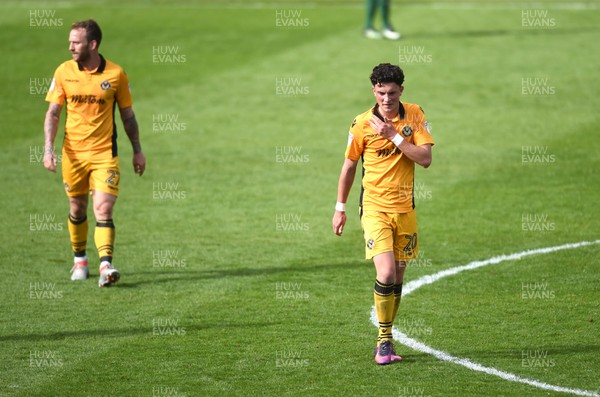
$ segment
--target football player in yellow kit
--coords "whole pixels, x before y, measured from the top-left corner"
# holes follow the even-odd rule
[[[332,223],[334,233],[341,237],[346,220],[346,202],[353,183],[358,162],[362,158],[363,173],[360,211],[365,243],[366,259],[373,259],[376,272],[374,297],[379,326],[379,331],[374,360],[380,365],[403,359],[393,349],[392,328],[400,303],[404,271],[408,260],[416,257],[418,250],[418,239],[413,190],[414,186],[414,163],[426,168],[431,164],[433,140],[422,109],[419,105],[401,102],[400,97],[403,92],[404,74],[400,67],[386,63],[375,66],[370,77],[373,93],[376,99],[376,105],[355,118],[350,128],[347,147],[338,186],[337,201]]]
[[[115,231],[113,220],[113,208],[118,197],[120,177],[116,125],[114,118],[114,111],[117,104],[125,130],[133,148],[133,165],[135,173],[142,175],[145,169],[146,161],[140,144],[138,124],[133,110],[128,78],[120,66],[104,58],[98,51],[102,37],[101,29],[93,19],[73,23],[69,36],[69,47],[72,57],[57,68],[46,98],[49,104],[44,123],[45,146],[44,165],[50,172],[56,172],[57,160],[54,147],[62,107],[66,105],[65,135],[62,150],[62,170],[64,187],[70,203],[68,226],[74,258],[71,280],[88,279],[88,258],[86,253],[88,229],[87,213],[88,195],[91,191],[96,222],[94,237],[100,261],[99,268],[99,287],[108,286],[118,281],[121,273],[112,266]]]

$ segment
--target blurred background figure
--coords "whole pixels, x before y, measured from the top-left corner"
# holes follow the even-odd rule
[[[386,38],[392,40],[397,40],[401,37],[400,33],[396,32],[391,25],[389,17],[390,15],[390,0],[366,0],[366,15],[364,36],[370,39],[377,39]],[[378,9],[380,9],[383,23],[383,28],[381,32],[374,29],[373,21]]]

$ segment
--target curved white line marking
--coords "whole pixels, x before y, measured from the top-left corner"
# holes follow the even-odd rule
[[[573,394],[583,396],[596,397],[600,397],[597,392],[579,389],[575,389],[557,386],[534,380],[522,377],[490,367],[483,366],[466,358],[461,358],[453,356],[443,351],[432,348],[421,342],[408,336],[394,328],[392,332],[394,339],[407,346],[415,350],[432,355],[441,360],[454,363],[465,367],[472,370],[482,372],[499,377],[506,380],[530,385],[542,389]],[[431,275],[427,275],[413,281],[406,283],[403,289],[403,296],[410,294],[419,288],[425,285],[431,284],[445,277],[451,276],[467,270],[471,270],[481,267],[506,261],[520,259],[526,256],[549,253],[561,250],[572,249],[595,244],[599,244],[600,240],[595,240],[537,249],[530,250],[512,254],[493,257],[483,261],[475,261],[463,266],[447,269]],[[378,322],[375,307],[373,306],[371,317],[371,321],[378,328]]]

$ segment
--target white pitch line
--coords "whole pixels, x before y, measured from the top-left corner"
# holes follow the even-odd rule
[[[566,393],[583,396],[596,397],[600,397],[597,392],[579,389],[568,388],[554,385],[526,378],[490,367],[483,366],[466,358],[455,357],[450,354],[440,350],[435,349],[419,341],[410,337],[394,328],[392,332],[394,338],[404,345],[418,351],[432,355],[441,360],[461,365],[472,370],[496,376],[509,381],[521,383],[533,386],[542,389]],[[493,264],[497,264],[506,261],[521,259],[526,256],[549,253],[561,250],[578,248],[583,246],[587,246],[600,243],[600,239],[593,241],[586,241],[558,246],[530,250],[512,254],[493,257],[483,261],[475,261],[463,266],[447,269],[431,275],[427,275],[406,284],[403,289],[403,296],[410,294],[419,288],[425,285],[431,284],[443,278],[457,274],[461,272]],[[371,321],[378,328],[378,322],[375,307],[373,307],[371,314]]]

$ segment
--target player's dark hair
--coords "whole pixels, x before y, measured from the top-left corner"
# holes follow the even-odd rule
[[[99,47],[102,39],[102,32],[97,22],[92,19],[87,20],[75,22],[71,25],[71,29],[85,29],[86,33],[86,38],[89,44],[94,39],[97,43],[97,47]]]
[[[399,84],[397,85],[402,86],[404,79],[404,74],[402,70],[399,66],[387,63],[383,63],[378,65],[374,68],[370,77],[371,82],[374,87],[377,84],[394,83]]]

